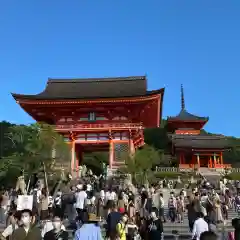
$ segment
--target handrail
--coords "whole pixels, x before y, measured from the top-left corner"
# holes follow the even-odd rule
[[[110,128],[119,128],[123,129],[136,128],[141,128],[143,127],[141,123],[94,123],[82,124],[76,123],[78,124],[59,124],[55,125],[55,129],[58,130],[76,129],[93,129]]]

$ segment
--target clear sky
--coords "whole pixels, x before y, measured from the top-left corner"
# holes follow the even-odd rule
[[[7,0],[0,1],[0,74],[1,78],[0,99],[0,120],[5,120],[17,123],[29,123],[33,121],[15,102],[9,92],[29,94],[40,93],[44,88],[48,77],[55,77],[68,78],[147,75],[149,89],[165,88],[163,116],[176,115],[180,109],[180,83],[184,85],[187,111],[198,115],[211,117],[205,129],[215,133],[221,133],[240,137],[240,129],[239,125],[240,113],[238,106],[240,98],[240,0],[234,0],[229,1],[223,0]]]

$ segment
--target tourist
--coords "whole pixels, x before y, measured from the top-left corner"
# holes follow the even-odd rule
[[[41,222],[41,233],[42,237],[44,237],[46,233],[54,229],[53,219],[54,220],[55,218],[59,219],[57,218],[61,218],[61,220],[63,216],[61,215],[59,216],[55,215],[56,217],[54,218],[52,215],[52,213],[49,214],[51,215],[49,219]],[[61,223],[61,228],[64,232],[66,230],[65,226],[62,224]]]
[[[88,217],[88,219],[84,220],[84,222],[82,226],[75,232],[75,235],[74,240],[89,240],[87,239],[96,240],[102,240],[102,236],[100,227],[98,224],[99,220],[95,214],[89,214]]]
[[[22,225],[13,232],[12,236],[12,240],[42,240],[41,233],[40,229],[36,226],[34,226],[32,221],[33,219],[33,215],[31,210],[27,209],[21,211],[21,221]]]
[[[179,223],[183,223],[184,213],[184,203],[182,199],[181,200],[181,196],[180,196],[176,198],[176,207],[177,205],[176,209],[177,217]]]
[[[97,214],[96,198],[95,195],[94,197],[93,195],[91,199],[89,199],[89,203],[87,205],[86,209],[89,214],[93,213],[91,214]]]
[[[204,231],[206,232],[202,232],[200,236],[200,240],[218,240],[219,239],[216,233],[215,233],[211,231]]]
[[[134,200],[133,198],[128,198],[128,201],[127,210],[129,218],[131,219],[135,217],[136,211],[135,207]]]
[[[166,222],[166,221],[164,213],[164,209],[165,201],[164,203],[163,193],[160,193],[159,196],[159,207],[158,211],[160,219],[165,222]]]
[[[156,211],[153,210],[150,214],[150,220],[148,224],[148,239],[155,240],[157,240],[162,239],[163,229],[163,225],[161,219],[158,218],[156,214]]]
[[[117,205],[114,205],[112,210],[108,215],[107,220],[107,224],[106,229],[107,235],[111,240],[115,240],[116,236],[116,227],[117,225],[120,221],[122,216],[120,212],[119,213]]]
[[[215,214],[215,219],[216,223],[222,223],[223,221],[222,208],[221,203],[219,199],[216,199],[215,202],[214,206],[215,208],[215,212],[216,216]]]
[[[104,219],[106,215],[105,206],[105,193],[102,189],[100,192],[100,196],[98,200],[97,201],[97,216],[101,218],[102,219]]]
[[[83,221],[83,211],[85,207],[86,200],[87,198],[86,187],[80,184],[79,185],[78,183],[76,192],[75,196],[76,198],[76,202],[75,204],[76,210],[78,214],[78,216],[80,221]]]
[[[40,220],[44,220],[48,219],[49,215],[48,202],[49,204],[48,194],[46,189],[44,187],[42,190],[42,193],[40,197],[39,196],[40,206]]]
[[[106,203],[107,215],[110,212],[114,205],[116,200],[117,200],[117,195],[115,191],[112,188],[108,188],[110,189],[106,192],[105,197]]]
[[[63,217],[62,206],[62,195],[60,191],[58,191],[53,203],[53,209],[54,215],[61,216]]]
[[[187,207],[187,213],[189,226],[190,232],[192,232],[194,223],[197,217],[197,215],[194,208],[194,203],[193,201],[189,201],[189,204],[188,202],[186,209]]]
[[[169,199],[168,203],[169,217],[171,222],[175,222],[176,218],[176,212],[177,206],[176,199],[173,195],[172,193]]]
[[[62,220],[60,216],[55,216],[54,218],[53,216],[52,226],[52,230],[46,232],[44,236],[44,240],[60,240],[58,239],[64,240],[68,240],[68,234],[65,230],[65,228],[62,223]]]
[[[200,239],[200,235],[204,232],[209,230],[208,223],[202,218],[204,217],[202,213],[200,212],[197,213],[197,218],[194,223],[192,233],[192,239],[200,240],[198,239]]]
[[[119,222],[116,227],[116,233],[117,239],[122,240],[126,240],[127,225],[128,217],[127,213],[124,213],[121,218]]]
[[[118,198],[118,203],[117,201],[119,212],[124,213],[126,209],[125,201],[124,200],[124,195],[123,197],[124,193],[122,192],[121,192]]]
[[[10,238],[15,230],[18,228],[21,223],[20,220],[19,212],[14,212],[16,213],[9,213],[9,223],[8,223],[6,228],[4,230],[1,235],[4,239],[8,239],[10,240]]]

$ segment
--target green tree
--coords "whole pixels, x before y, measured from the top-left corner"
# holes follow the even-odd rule
[[[136,151],[134,155],[132,156],[127,156],[125,162],[126,165],[122,169],[123,172],[133,175],[132,176],[133,181],[138,183],[145,184],[149,178],[153,176],[154,169],[157,164],[161,161],[161,152],[152,147],[148,145],[145,145],[144,147]]]
[[[11,140],[12,146],[12,150],[13,154],[5,158],[2,164],[2,168],[9,170],[11,168],[16,168],[20,170],[22,169],[29,174],[36,173],[43,170],[43,165],[47,171],[50,172],[54,171],[54,168],[58,165],[65,162],[70,162],[70,150],[68,146],[64,141],[63,137],[55,131],[53,127],[49,125],[40,123],[36,123],[28,126],[19,125],[11,127],[6,137]]]

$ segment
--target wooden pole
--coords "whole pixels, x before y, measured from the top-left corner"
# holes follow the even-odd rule
[[[31,175],[30,175],[27,186],[26,193],[28,194],[29,189],[31,180]]]
[[[43,164],[44,178],[47,192],[47,195],[49,195],[49,192],[48,183],[46,171],[45,164],[43,161],[42,165]]]

